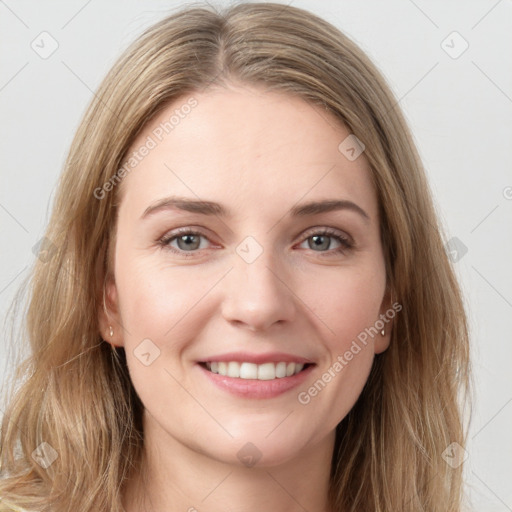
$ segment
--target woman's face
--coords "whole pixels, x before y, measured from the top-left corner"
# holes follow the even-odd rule
[[[131,148],[132,162],[122,184],[114,259],[114,280],[107,283],[110,320],[100,315],[102,328],[114,327],[113,343],[124,346],[132,382],[146,409],[145,426],[162,438],[226,463],[270,465],[282,463],[334,440],[334,429],[354,405],[368,377],[375,353],[385,350],[389,341],[389,324],[384,336],[380,332],[387,307],[385,267],[380,239],[377,200],[366,159],[345,128],[331,114],[290,95],[241,86],[192,94],[174,102],[147,125]]]

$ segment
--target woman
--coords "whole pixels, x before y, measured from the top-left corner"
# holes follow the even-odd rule
[[[468,384],[468,336],[460,293],[445,251],[422,166],[403,117],[385,81],[363,52],[336,28],[304,10],[278,4],[247,3],[217,13],[208,8],[191,8],[175,13],[148,29],[120,58],[101,85],[74,138],[33,280],[26,327],[33,352],[24,368],[25,380],[12,398],[2,425],[2,473],[0,510],[158,511],[163,510],[460,511],[462,489],[462,463],[449,463],[464,446],[465,434],[458,397]]]

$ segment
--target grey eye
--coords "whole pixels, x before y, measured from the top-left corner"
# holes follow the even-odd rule
[[[327,250],[331,248],[331,243],[333,239],[333,236],[327,235],[314,235],[307,238],[309,248],[318,251],[322,251]]]
[[[185,251],[190,251],[198,249],[200,247],[201,239],[201,235],[184,234],[186,235],[181,235],[175,238],[179,249]]]

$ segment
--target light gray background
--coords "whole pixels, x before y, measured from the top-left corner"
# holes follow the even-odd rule
[[[471,323],[476,399],[467,456],[467,493],[476,511],[512,511],[512,372],[510,368],[512,361],[512,165],[512,4],[510,0],[457,2],[416,0],[370,1],[329,1],[293,0],[291,4],[314,11],[343,30],[369,54],[391,85],[410,124],[426,168],[448,239],[456,236],[469,250],[455,265],[464,290]],[[94,91],[120,52],[144,29],[182,1],[137,0],[101,2],[97,0],[48,1],[0,0],[0,182],[0,315],[3,319],[14,293],[34,261],[32,248],[43,234],[58,177],[73,134]],[[44,30],[51,34],[59,46],[51,56],[44,60],[30,46]],[[4,336],[0,348],[0,368],[7,373],[13,368]],[[451,32],[456,31],[470,46],[458,58],[453,58],[465,42]]]

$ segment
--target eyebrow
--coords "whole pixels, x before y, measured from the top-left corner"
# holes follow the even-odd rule
[[[205,215],[214,215],[224,217],[232,216],[231,212],[225,207],[219,203],[183,197],[172,196],[161,199],[147,207],[141,217],[143,219],[151,216],[159,212],[175,209]],[[293,217],[301,217],[334,211],[345,210],[353,211],[363,217],[367,222],[371,219],[364,209],[352,201],[344,200],[328,199],[330,200],[313,201],[292,207],[288,213]]]

